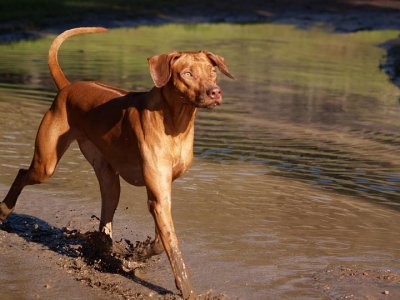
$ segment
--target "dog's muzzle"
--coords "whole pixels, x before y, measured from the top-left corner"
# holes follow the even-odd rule
[[[222,93],[221,89],[217,86],[212,87],[206,90],[205,97],[198,97],[197,101],[196,102],[196,107],[207,108],[212,108],[218,105],[222,105]]]

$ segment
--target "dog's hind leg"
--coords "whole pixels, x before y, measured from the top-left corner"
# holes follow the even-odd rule
[[[8,193],[2,202],[0,202],[0,222],[4,220],[14,209],[19,195],[24,187],[28,185],[39,184],[47,180],[53,173],[58,162],[70,144],[73,139],[68,123],[62,112],[55,110],[53,105],[50,110],[44,116],[40,126],[36,137],[34,155],[29,169],[20,169]]]
[[[109,163],[104,158],[102,154],[94,144],[88,140],[77,140],[82,153],[92,166],[97,177],[99,183],[102,201],[99,231],[109,235],[112,239],[112,223],[114,214],[119,202],[120,192],[120,180],[119,176]]]

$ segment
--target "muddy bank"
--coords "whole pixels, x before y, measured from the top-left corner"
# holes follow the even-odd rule
[[[15,249],[12,254],[14,259],[23,261],[28,257],[35,258],[35,261],[28,260],[34,269],[49,268],[54,269],[54,276],[60,280],[64,280],[64,277],[75,280],[83,285],[94,289],[92,293],[94,297],[111,296],[117,299],[122,298],[140,299],[146,296],[158,295],[163,299],[162,295],[168,295],[168,299],[180,299],[172,292],[141,280],[136,274],[143,272],[152,267],[156,268],[157,258],[147,260],[138,258],[139,243],[132,244],[129,240],[119,241],[112,243],[103,236],[95,232],[89,232],[83,233],[77,229],[55,227],[38,218],[22,214],[12,214],[0,227],[1,251],[6,258],[5,249]],[[37,296],[42,297],[49,293],[47,290],[57,286],[57,282],[51,281],[52,277],[43,282],[43,291],[37,290]],[[133,289],[125,285],[126,279],[141,284],[151,289],[153,293],[137,287]],[[3,266],[2,270],[7,270],[7,266]]]
[[[27,298],[40,298],[49,299],[65,295],[65,289],[69,290],[68,295],[70,299],[151,299],[173,300],[182,299],[176,291],[159,285],[152,280],[158,276],[163,276],[167,261],[159,256],[146,259],[141,255],[149,244],[150,238],[143,242],[132,242],[126,239],[112,242],[109,238],[97,232],[91,231],[84,232],[80,230],[65,227],[57,228],[38,218],[23,214],[13,213],[0,227],[0,250],[2,254],[0,278],[3,282],[4,299]],[[332,265],[314,275],[312,279],[317,289],[324,295],[330,299],[400,299],[400,273],[386,269],[367,269],[354,265],[348,266]],[[198,300],[213,300],[236,299],[235,297],[208,291],[198,296]],[[19,280],[17,287],[26,285],[24,289],[15,289],[15,284],[6,285],[4,281],[14,281]],[[96,218],[92,218],[86,225],[87,228],[97,225]],[[29,277],[24,284],[24,277]]]
[[[99,203],[86,204],[73,197],[54,197],[53,191],[48,187],[42,190],[30,189],[21,195],[15,212],[8,217],[0,226],[0,287],[2,292],[1,299],[56,299],[68,297],[72,299],[182,299],[176,287],[169,263],[165,253],[150,258],[142,257],[151,239],[146,235],[153,233],[136,223],[126,226],[116,225],[114,229],[114,243],[97,231],[99,220],[92,212],[96,213]],[[209,290],[196,290],[200,299],[224,299],[228,297],[219,292]],[[4,195],[7,187],[0,184],[0,193]],[[120,210],[127,210],[124,205]],[[122,221],[120,216],[116,223]]]
[[[318,0],[296,1],[287,0],[283,1],[263,1],[255,0],[243,2],[239,1],[222,2],[204,1],[181,1],[177,0],[172,3],[154,3],[147,5],[125,2],[121,5],[103,4],[85,8],[55,5],[54,7],[45,7],[39,15],[36,8],[31,14],[28,6],[21,12],[21,7],[4,7],[9,11],[0,22],[0,42],[9,42],[17,40],[37,38],[50,33],[58,33],[69,28],[83,26],[104,26],[109,28],[148,25],[157,25],[169,23],[204,23],[233,22],[237,23],[256,22],[266,22],[292,24],[304,28],[315,26],[325,26],[339,32],[351,32],[363,30],[384,29],[400,29],[400,4],[396,1],[386,1],[368,0],[363,1],[349,0],[324,1]],[[18,16],[11,19],[12,14]]]
[[[53,199],[44,191],[32,191],[22,194],[17,212],[10,216],[0,227],[0,276],[2,292],[10,297],[1,299],[30,299],[34,298],[53,299],[67,296],[71,299],[181,299],[173,284],[173,278],[165,254],[149,259],[142,259],[141,254],[150,240],[138,242],[123,230],[114,231],[118,236],[114,244],[94,231],[98,224],[98,219],[87,214],[93,207],[84,207],[76,209],[65,199]],[[304,278],[308,282],[319,292],[318,298],[341,299],[400,299],[400,274],[386,269],[364,268],[353,266],[330,265],[329,267]],[[225,295],[214,292],[204,293],[199,299],[237,299],[234,294]],[[245,272],[231,264],[229,268],[232,272]],[[129,230],[142,231],[133,221]],[[266,269],[265,276],[276,276],[275,271]],[[254,295],[250,294],[240,299],[254,299]],[[287,296],[273,299],[293,299]],[[279,194],[283,195],[283,190],[278,190]],[[52,207],[46,207],[50,202]],[[251,271],[248,276],[252,276]]]
[[[0,227],[0,249],[3,258],[0,264],[2,271],[0,277],[4,280],[23,280],[24,276],[29,276],[29,284],[34,288],[33,298],[48,298],[63,295],[59,290],[67,288],[72,290],[72,298],[79,298],[83,296],[95,299],[182,299],[177,292],[146,280],[146,274],[156,272],[165,267],[166,261],[159,256],[147,258],[143,255],[150,244],[150,237],[143,242],[132,242],[127,239],[112,242],[110,238],[96,231],[81,232],[81,230],[64,227],[60,228],[55,227],[40,219],[29,215],[13,213]],[[16,278],[12,278],[10,271],[16,264],[31,270],[24,275],[18,274]],[[213,295],[210,291],[200,295],[197,299],[226,299],[225,295]],[[9,291],[3,291],[7,294],[15,296],[20,292],[25,299],[24,293],[31,293],[29,289],[25,291],[14,291],[11,283]],[[96,218],[92,218],[91,225],[96,224]],[[34,270],[47,270],[38,273]]]

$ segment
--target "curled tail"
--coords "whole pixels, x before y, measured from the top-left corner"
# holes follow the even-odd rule
[[[59,91],[70,83],[62,71],[59,65],[57,55],[59,48],[64,41],[68,38],[72,36],[89,33],[105,32],[108,29],[101,27],[79,27],[81,28],[76,28],[65,31],[56,38],[53,42],[49,50],[48,63],[51,75]]]

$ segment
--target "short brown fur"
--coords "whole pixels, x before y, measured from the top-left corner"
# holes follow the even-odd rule
[[[59,91],[52,105],[43,118],[36,137],[34,156],[30,168],[20,170],[3,202],[0,203],[0,221],[4,220],[14,209],[19,195],[25,186],[44,182],[53,174],[57,164],[72,141],[77,140],[82,153],[92,166],[99,181],[102,201],[100,231],[112,236],[111,225],[120,194],[120,176],[132,185],[146,186],[148,197],[148,207],[155,221],[155,238],[147,252],[148,256],[159,254],[165,249],[171,265],[177,287],[185,299],[195,298],[190,277],[180,251],[171,215],[171,183],[190,167],[193,157],[194,122],[198,106],[209,108],[222,103],[221,90],[217,87],[215,65],[228,77],[233,78],[229,73],[222,57],[206,51],[194,52],[175,52],[153,56],[149,58],[150,73],[156,86],[148,92],[142,93],[129,92],[100,83],[82,81],[70,83],[62,72],[57,60],[57,52],[62,42],[69,37],[80,34],[107,31],[103,28],[90,27],[71,29],[58,36],[53,43],[49,52],[49,65],[50,71]]]

